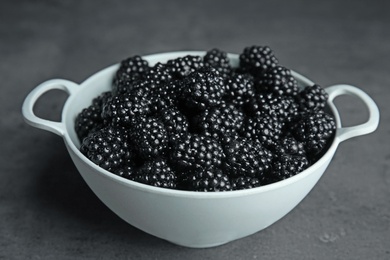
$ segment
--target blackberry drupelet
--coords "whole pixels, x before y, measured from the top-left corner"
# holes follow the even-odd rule
[[[173,79],[182,79],[192,73],[198,70],[203,67],[204,67],[203,58],[199,56],[189,55],[185,56],[170,60],[166,63],[167,68]]]
[[[241,134],[245,137],[255,141],[259,141],[263,145],[268,148],[274,146],[275,143],[277,143],[282,133],[283,124],[278,118],[267,115],[263,115],[259,115],[251,118],[247,118],[245,125]]]
[[[230,62],[226,52],[222,51],[218,49],[214,48],[214,49],[207,51],[204,57],[203,58],[204,64],[213,67],[218,70],[222,78],[227,78],[231,71]]]
[[[246,47],[243,52],[239,57],[240,63],[240,68],[246,72],[250,72],[253,76],[257,77],[261,75],[268,70],[273,68],[277,66],[278,61],[273,52],[268,46],[252,46],[250,47]]]
[[[140,118],[144,117],[150,113],[150,101],[145,97],[145,93],[143,89],[138,89],[132,92],[117,96],[112,97],[103,107],[102,118],[110,124],[115,126],[132,127],[136,125]]]
[[[88,107],[83,109],[77,116],[75,120],[75,130],[80,142],[90,133],[105,127],[101,115],[103,103],[104,105],[111,96],[111,92],[104,92],[99,96],[93,99],[92,104]]]
[[[248,74],[238,74],[236,73],[227,79],[225,86],[225,95],[224,97],[226,101],[240,107],[249,102],[255,95],[254,88],[253,77]]]
[[[145,184],[157,187],[167,188],[171,189],[175,189],[177,184],[177,177],[175,173],[166,160],[159,158],[155,159],[155,160],[147,162],[136,171],[131,177],[132,180]]]
[[[309,86],[305,88],[297,95],[296,99],[300,106],[300,109],[304,111],[313,110],[317,110],[315,109],[321,110],[325,108],[327,100],[328,100],[328,95],[326,91],[320,86],[317,84],[312,85],[314,86]]]
[[[94,163],[102,168],[107,170],[113,172],[121,167],[126,160],[128,156],[126,149],[127,148],[128,136],[124,130],[120,129],[116,129],[110,126],[108,126],[91,134],[84,139],[81,145],[80,150],[86,157]]]
[[[210,107],[218,105],[222,102],[222,98],[224,94],[225,89],[223,81],[218,72],[218,71],[213,68],[208,68],[206,67],[192,73],[185,79],[184,83],[184,87],[182,96],[182,100],[185,105],[188,109],[195,110],[203,111]]]
[[[236,139],[232,139],[224,145],[224,150],[226,158],[224,161],[224,168],[229,177],[233,178],[246,176],[249,177],[255,177],[262,180],[263,175],[267,173],[271,169],[272,157],[272,153],[261,145],[259,142],[255,142],[245,138],[238,138]]]
[[[262,77],[258,80],[256,88],[265,91],[274,93],[278,95],[294,96],[298,94],[299,90],[298,83],[292,75],[290,70],[282,66],[277,66],[265,72]]]
[[[292,133],[297,140],[303,142],[306,150],[311,159],[316,160],[324,152],[324,148],[330,143],[333,136],[335,132],[336,126],[334,118],[330,115],[320,110],[315,110],[310,112],[309,112],[302,115],[301,119],[296,122],[292,129]]]
[[[261,183],[259,179],[254,177],[245,176],[241,176],[236,178],[231,181],[233,190],[238,190],[249,189],[261,186]]]
[[[152,117],[146,117],[140,119],[137,123],[132,129],[131,135],[131,139],[133,143],[141,158],[147,160],[165,155],[168,149],[168,134],[163,123],[156,118]]]
[[[219,143],[211,138],[201,135],[188,133],[185,137],[172,145],[171,157],[171,161],[176,167],[180,171],[193,169],[199,166],[205,168],[213,166],[217,167],[221,166],[224,155],[223,149]]]
[[[230,136],[234,135],[242,126],[244,121],[244,114],[233,106],[222,102],[221,105],[213,107],[194,118],[193,123],[198,129],[199,132],[204,135],[209,136],[216,140]]]

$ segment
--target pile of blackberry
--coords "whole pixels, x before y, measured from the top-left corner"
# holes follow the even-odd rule
[[[231,67],[227,53],[218,49],[209,50],[204,57],[190,55],[151,65],[140,56],[132,56],[122,61],[112,83],[112,90],[104,93],[95,98],[90,106],[81,111],[75,120],[75,129],[81,144],[80,151],[94,163],[116,175],[141,183],[164,188],[204,192],[237,190],[253,188],[276,182],[294,176],[314,163],[325,153],[333,138],[336,126],[334,119],[325,109],[328,95],[318,84],[301,88],[289,69],[281,65],[271,49],[266,46],[249,46],[239,55],[239,67]]]

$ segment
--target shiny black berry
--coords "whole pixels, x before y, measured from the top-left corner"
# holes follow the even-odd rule
[[[292,129],[292,133],[297,140],[303,142],[306,150],[309,154],[312,159],[318,158],[318,156],[325,152],[324,149],[331,142],[335,132],[336,126],[334,118],[330,115],[322,111],[315,110],[315,111],[310,112],[302,115],[302,119],[298,120]]]
[[[218,105],[222,102],[223,94],[224,96],[225,89],[222,77],[220,77],[218,71],[213,68],[205,68],[192,73],[186,78],[184,82],[184,86],[182,96],[182,103],[189,109],[193,109],[203,111],[210,107]]]
[[[77,116],[75,120],[75,130],[80,142],[90,133],[100,129],[104,127],[104,123],[101,115],[103,106],[111,96],[111,92],[105,92],[93,99],[92,104],[88,107],[83,109]]]
[[[245,71],[250,73],[254,76],[259,76],[268,70],[273,68],[277,66],[278,61],[273,52],[268,46],[252,46],[250,47],[246,47],[243,52],[239,57],[240,63],[240,68]]]
[[[133,128],[132,127],[131,138],[132,142],[135,146],[135,148],[143,159],[147,160],[165,155],[167,151],[168,147],[168,142],[169,140],[167,131],[164,125],[161,121],[156,118],[152,117],[148,117],[144,118],[141,118]]]
[[[188,123],[187,119],[177,108],[172,106],[172,107],[167,108],[160,112],[158,116],[167,131],[169,142],[173,144],[180,141],[188,132]]]
[[[120,84],[124,81],[139,79],[143,77],[149,69],[149,67],[148,62],[141,57],[137,55],[136,56],[132,56],[126,59],[121,61],[120,66],[115,75],[114,80],[114,86]]]
[[[203,58],[199,56],[189,55],[182,57],[175,58],[177,59],[169,60],[166,64],[167,68],[173,79],[182,79],[192,73],[198,70],[202,67],[204,67]]]
[[[316,84],[312,85],[314,86],[309,86],[305,88],[298,94],[296,98],[301,110],[307,111],[308,110],[321,110],[325,108],[327,100],[328,100],[328,95],[326,91],[320,86]]]
[[[218,49],[214,48],[214,49],[207,51],[207,52],[203,58],[204,64],[213,67],[218,70],[221,76],[221,77],[225,78],[229,75],[231,71],[230,62],[226,52],[222,51]]]
[[[247,74],[234,74],[227,79],[225,86],[225,95],[224,97],[226,101],[240,107],[249,102],[255,95],[254,88],[253,77]]]
[[[234,107],[234,105],[230,105],[223,102],[221,105],[213,107],[205,111],[198,116],[193,119],[193,124],[201,134],[212,137],[214,139],[219,139],[234,135],[243,126],[244,120],[244,116],[243,112]]]
[[[124,130],[118,129],[109,126],[102,129],[91,134],[84,139],[81,145],[80,150],[87,158],[97,165],[109,171],[113,172],[118,169],[122,167],[129,157],[130,157],[127,151],[128,143],[128,135]]]
[[[131,175],[130,179],[138,182],[157,187],[167,188],[171,189],[175,189],[177,184],[177,178],[176,174],[172,168],[171,168],[166,160],[158,158],[152,161],[148,161],[142,166],[133,174]]]
[[[259,179],[263,178],[263,175],[270,171],[271,167],[272,159],[272,153],[268,150],[263,147],[259,142],[252,141],[248,139],[244,138],[239,138],[237,139],[233,139],[229,142],[224,145],[224,150],[226,158],[224,162],[224,168],[227,174],[232,178],[237,177],[249,176],[250,177],[255,177]]]
[[[102,117],[105,120],[110,124],[115,126],[132,127],[136,125],[140,118],[145,116],[150,113],[150,102],[145,96],[144,91],[133,91],[133,92],[113,97],[103,106]]]
[[[294,96],[298,94],[299,90],[298,83],[292,75],[290,70],[282,66],[278,66],[266,71],[257,83],[256,88],[260,91],[265,91],[274,93],[278,95]]]
[[[183,170],[193,169],[199,166],[205,168],[213,166],[217,167],[221,166],[224,157],[224,153],[222,148],[220,144],[215,140],[209,137],[201,135],[188,133],[182,140],[177,142],[172,145],[171,161],[178,169]]]
[[[235,178],[231,181],[233,190],[238,190],[249,189],[261,186],[261,183],[259,179],[255,177],[244,176],[240,176],[240,177]]]
[[[188,172],[185,177],[182,181],[183,189],[193,191],[210,192],[214,192],[227,191],[232,190],[230,180],[228,176],[222,172],[222,170],[216,167],[209,167],[205,168],[201,167],[197,167]]]

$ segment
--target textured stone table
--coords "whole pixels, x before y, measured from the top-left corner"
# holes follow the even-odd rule
[[[1,79],[0,112],[1,155],[0,160],[0,259],[294,259],[390,259],[390,152],[389,148],[390,76],[390,30],[389,1],[293,1],[222,1],[115,1],[0,1],[0,75]],[[240,52],[245,47],[253,44],[272,46],[281,63],[307,76],[324,87],[338,83],[349,83],[357,86],[372,96],[380,108],[382,117],[379,129],[373,134],[353,139],[341,144],[334,159],[325,174],[309,195],[298,207],[280,221],[263,231],[246,238],[219,247],[208,249],[191,249],[179,247],[146,234],[125,223],[103,205],[85,184],[71,161],[61,138],[53,134],[33,128],[25,124],[21,116],[21,105],[24,98],[36,85],[48,79],[61,78],[81,82],[93,73],[130,55],[176,50],[206,50],[215,47],[231,52]],[[66,95],[58,90],[47,94],[37,105],[37,113],[43,117],[57,121]],[[352,98],[341,98],[337,102],[345,124],[353,125],[364,121],[368,113],[361,104]]]

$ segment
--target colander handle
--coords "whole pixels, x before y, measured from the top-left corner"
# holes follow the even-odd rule
[[[379,123],[380,115],[379,110],[376,104],[370,96],[358,88],[350,85],[341,84],[328,87],[325,89],[329,95],[329,100],[334,106],[333,100],[337,97],[341,95],[349,95],[354,96],[360,99],[366,106],[368,110],[369,114],[369,119],[364,123],[359,125],[348,127],[340,127],[337,131],[337,137],[340,142],[344,141],[353,137],[368,134],[374,132],[377,128]]]
[[[33,110],[36,102],[43,94],[51,90],[57,89],[67,92],[69,96],[76,92],[80,86],[73,82],[67,80],[59,79],[55,79],[44,82],[31,91],[25,99],[22,108],[22,113],[26,122],[32,126],[55,133],[56,134],[62,136],[65,134],[65,127],[63,122],[57,122],[43,119],[35,115]]]

